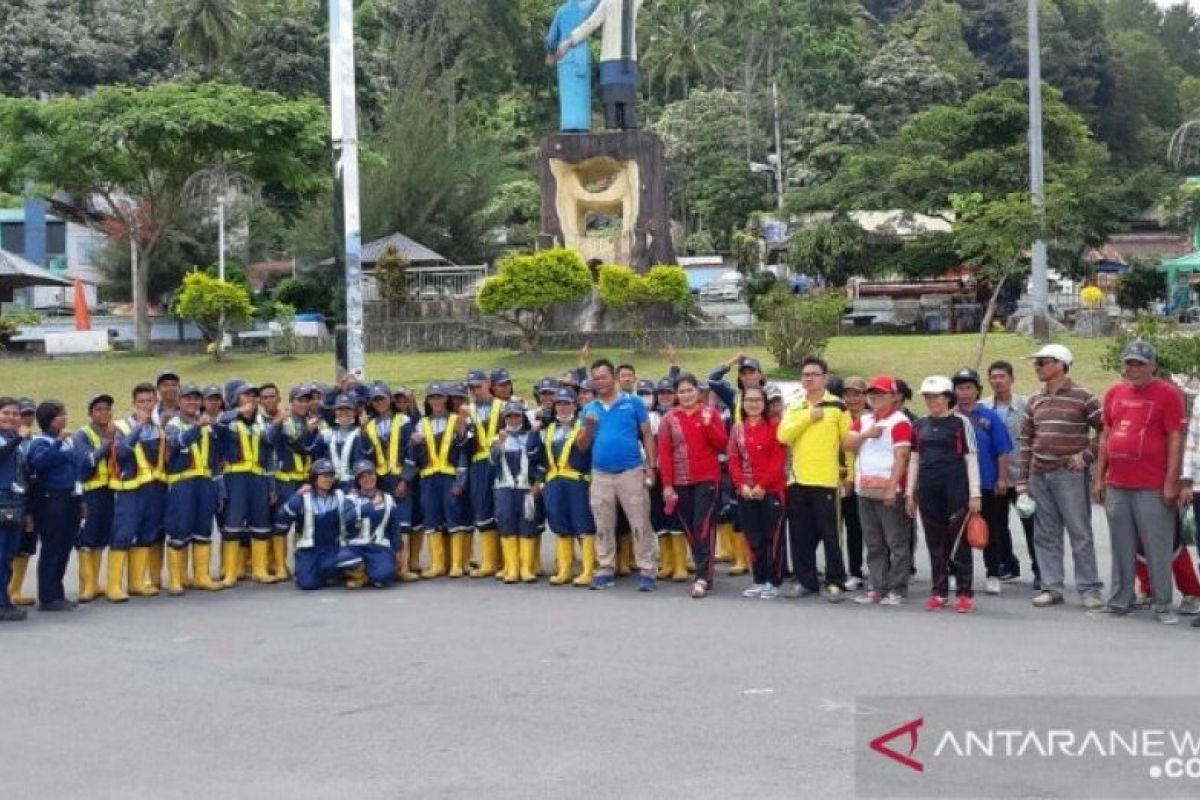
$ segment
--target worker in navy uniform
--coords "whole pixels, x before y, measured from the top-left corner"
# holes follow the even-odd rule
[[[68,416],[65,405],[55,400],[44,400],[36,408],[36,419],[40,431],[30,442],[27,458],[28,474],[28,497],[41,550],[38,562],[38,609],[44,611],[71,611],[77,605],[66,598],[63,582],[79,527],[82,504],[82,489],[79,479],[79,461],[72,437],[67,430]]]
[[[275,481],[276,504],[274,508],[271,553],[272,573],[278,582],[290,579],[288,567],[288,536],[292,526],[290,518],[285,518],[281,510],[296,492],[307,483],[311,472],[311,466],[323,424],[319,414],[319,404],[314,389],[307,385],[297,385],[289,391],[290,414],[280,424],[276,441],[276,458]]]
[[[168,456],[165,480],[167,487],[165,523],[168,546],[168,594],[179,597],[190,586],[207,591],[216,591],[225,587],[211,578],[212,529],[217,502],[217,487],[213,480],[215,468],[219,468],[219,446],[212,429],[213,419],[202,412],[203,391],[197,386],[184,386],[180,392],[180,407],[171,417],[165,428]],[[194,579],[188,580],[189,556],[194,564]]]
[[[18,401],[10,397],[0,398],[0,622],[20,621],[26,619],[26,611],[13,605],[8,591],[4,591],[10,584],[14,559],[19,548],[25,514],[25,491],[21,453],[20,418]]]
[[[493,396],[502,403],[513,401],[520,401],[520,398],[514,396],[514,387],[509,370],[505,368],[495,368],[490,372],[489,377],[490,389]]]
[[[78,600],[82,603],[91,602],[101,594],[100,577],[104,551],[111,544],[114,506],[114,496],[110,484],[110,463],[114,430],[112,423],[113,396],[106,394],[100,394],[91,398],[88,404],[89,422],[76,432],[74,440],[78,460],[79,476],[83,491],[84,515],[76,542],[80,588]]]
[[[244,555],[241,546],[244,541],[250,541],[252,579],[258,583],[270,584],[278,581],[268,570],[268,558],[273,530],[270,507],[273,485],[272,466],[277,426],[263,420],[259,414],[257,388],[245,382],[237,382],[227,388],[227,397],[232,408],[221,415],[213,426],[222,453],[225,502],[222,524],[222,583],[226,588],[234,586],[242,576]]]
[[[24,515],[17,554],[13,562],[12,574],[7,587],[12,604],[19,606],[31,606],[36,602],[34,598],[24,595],[22,589],[30,560],[37,550],[37,538],[31,511],[27,502],[24,507]],[[31,398],[23,397],[18,401],[19,421],[18,434],[21,440],[18,448],[23,470],[28,450],[35,427],[35,414],[37,405]]]
[[[165,369],[158,374],[155,385],[158,401],[153,412],[153,420],[156,425],[164,428],[171,418],[179,413],[181,396],[180,391],[180,383],[181,379],[178,373],[172,369]]]
[[[499,431],[503,403],[492,396],[487,373],[474,368],[467,373],[467,382],[470,393],[469,418],[459,417],[456,426],[458,434],[467,438],[466,450],[470,460],[468,468],[468,495],[475,529],[479,532],[482,560],[478,568],[470,571],[471,577],[494,577],[499,570],[501,558],[499,536],[497,532],[493,498],[494,471],[490,458],[491,445]],[[458,560],[464,570],[470,556],[463,554]],[[457,560],[452,557],[451,577],[455,576],[454,567]]]
[[[552,585],[562,585],[570,581],[574,557],[573,541],[578,538],[581,551],[580,572],[573,582],[576,586],[589,587],[593,579],[596,560],[595,549],[595,525],[589,501],[590,453],[575,447],[575,442],[582,430],[577,414],[575,394],[571,389],[563,387],[556,393],[553,407],[556,417],[535,435],[530,444],[530,457],[534,470],[533,492],[543,497],[547,524],[556,538],[556,574],[549,579]]]
[[[421,417],[421,411],[414,391],[410,388],[401,386],[396,388],[392,391],[393,407],[394,412],[405,416],[415,424]]]
[[[404,478],[408,491],[410,502],[410,526],[405,536],[406,545],[405,568],[400,570],[400,579],[409,581],[419,579],[421,570],[420,559],[424,538],[420,496],[419,476],[414,472],[409,476]],[[394,413],[404,415],[415,431],[422,417],[422,412],[417,402],[416,392],[407,387],[397,387],[392,391]]]
[[[334,426],[321,430],[314,449],[314,457],[329,460],[333,464],[337,477],[337,487],[345,493],[353,488],[353,465],[366,457],[367,445],[357,421],[357,402],[351,394],[343,393],[336,398]]]
[[[420,574],[422,578],[432,579],[446,575],[451,566],[448,556],[447,537],[467,530],[463,501],[468,471],[464,439],[455,436],[456,421],[450,414],[448,404],[450,388],[441,383],[433,383],[427,389],[424,404],[424,415],[409,440],[409,448],[406,458],[406,473],[420,476],[420,498],[425,536],[430,546],[430,566]]]
[[[502,427],[491,447],[491,459],[495,469],[494,498],[504,563],[502,579],[505,584],[536,582],[537,576],[534,571],[534,562],[540,558],[537,548],[538,523],[530,491],[533,481],[533,471],[529,450],[535,438],[527,428],[526,409],[522,403],[508,402],[502,409]]]
[[[354,468],[355,490],[348,498],[344,513],[346,533],[346,547],[362,561],[366,579],[373,587],[382,588],[396,579],[396,553],[403,549],[403,536],[394,495],[384,489],[379,481],[375,464],[369,460],[362,460]]]
[[[317,459],[313,465],[313,477],[310,485],[295,493],[283,507],[283,513],[291,524],[296,525],[295,568],[295,581],[298,588],[305,590],[319,589],[345,576],[348,586],[356,587],[365,584],[362,560],[344,547],[346,540],[345,520],[347,495],[336,487],[336,469],[329,459]]]
[[[112,602],[125,602],[132,596],[155,596],[159,591],[148,578],[151,548],[163,532],[164,494],[161,481],[167,452],[162,429],[152,421],[157,398],[155,387],[148,383],[140,383],[132,389],[133,413],[114,423],[115,430],[110,484],[114,492],[113,536],[109,554],[105,595]],[[128,567],[128,591],[124,590],[126,567]]]
[[[412,524],[413,487],[404,479],[405,457],[408,441],[415,426],[407,416],[395,412],[392,403],[392,393],[385,384],[378,383],[371,388],[370,399],[372,416],[363,429],[367,456],[373,460],[375,477],[380,490],[391,497],[394,508],[390,515],[403,536],[410,535]],[[397,544],[395,550],[394,572],[402,581],[415,581],[420,577],[409,568],[409,552],[407,547]]]

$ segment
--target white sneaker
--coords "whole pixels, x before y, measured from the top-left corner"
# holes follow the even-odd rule
[[[797,598],[801,597],[803,590],[801,586],[798,582],[790,582],[783,588],[782,593],[784,597],[791,598]]]
[[[955,576],[951,575],[948,579],[948,589],[952,592],[956,591],[957,587],[957,582]]]
[[[880,605],[889,606],[898,606],[904,604],[904,597],[894,592],[890,592],[880,601]]]
[[[1178,613],[1182,615],[1195,615],[1200,614],[1200,598],[1189,596],[1184,596],[1178,608]]]
[[[881,603],[883,597],[883,593],[873,590],[871,590],[862,595],[854,599],[857,604],[868,605]]]
[[[1001,580],[997,577],[988,577],[986,580],[986,593],[994,595],[999,595],[1001,592]]]
[[[862,587],[863,583],[862,579],[854,576],[849,576],[844,582],[844,587],[846,591],[856,591]]]
[[[764,600],[769,600],[776,599],[779,594],[778,588],[770,584],[764,584],[759,597]]]
[[[751,584],[751,585],[742,592],[743,597],[750,598],[760,598],[766,585],[755,584]]]

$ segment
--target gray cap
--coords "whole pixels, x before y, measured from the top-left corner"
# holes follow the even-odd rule
[[[1128,343],[1125,348],[1122,357],[1122,361],[1137,361],[1149,364],[1157,364],[1157,354],[1155,349],[1150,343],[1143,340],[1135,340]]]
[[[518,402],[508,402],[503,406],[502,413],[503,418],[514,415],[524,416],[526,410],[523,404]]]

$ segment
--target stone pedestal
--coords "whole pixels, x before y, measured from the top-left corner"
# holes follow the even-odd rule
[[[561,246],[578,249],[586,260],[598,259],[605,263],[624,264],[642,272],[657,264],[676,264],[667,209],[663,147],[657,136],[646,131],[632,130],[582,134],[553,134],[543,141],[539,162],[541,194],[540,238]]]

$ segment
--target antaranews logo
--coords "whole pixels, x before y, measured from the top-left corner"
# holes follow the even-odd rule
[[[855,792],[857,797],[898,797],[1095,798],[1200,797],[1200,697],[998,696],[860,697],[851,705],[856,733],[855,762]]]

